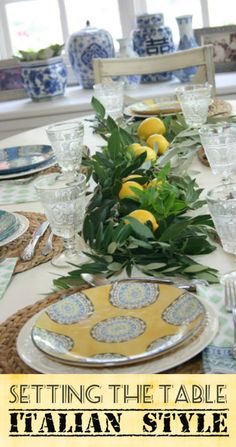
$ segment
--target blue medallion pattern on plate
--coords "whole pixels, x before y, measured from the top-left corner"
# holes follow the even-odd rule
[[[32,330],[32,339],[34,343],[35,341],[36,346],[44,352],[46,352],[49,354],[66,354],[71,351],[74,345],[73,341],[70,337],[53,332],[45,329],[39,328],[36,325]]]
[[[91,336],[96,340],[100,342],[109,343],[116,343],[125,342],[133,339],[143,334],[146,328],[146,323],[139,318],[128,316],[120,316],[114,317],[101,321],[94,326],[91,330]]]
[[[12,174],[20,172],[25,171],[44,166],[44,164],[53,159],[54,155],[51,145],[24,145],[22,146],[17,146],[0,149],[0,175],[5,175]]]
[[[68,42],[68,52],[71,65],[75,75],[78,81],[85,89],[89,89],[93,88],[94,80],[92,60],[95,58],[107,58],[115,56],[113,41],[112,36],[105,30],[92,27],[88,23],[87,27],[71,35]]]
[[[150,305],[156,301],[158,297],[159,293],[159,285],[150,283],[143,281],[144,282],[127,281],[122,282],[118,282],[113,285],[110,291],[110,296],[109,301],[113,306],[125,309],[136,309],[145,307]]]
[[[52,305],[48,308],[46,312],[50,319],[54,321],[59,324],[68,325],[77,323],[90,317],[94,311],[93,305],[89,299],[83,294],[79,292],[64,298],[56,303]]]
[[[67,82],[67,72],[65,64],[63,58],[59,56],[50,59],[38,61],[26,62],[21,62],[21,74],[23,82],[24,87],[29,97],[33,100],[38,101],[52,98],[52,97],[64,95],[65,89]]]
[[[198,317],[204,313],[204,307],[200,301],[191,294],[185,293],[179,297],[169,306],[165,310],[162,314],[163,320],[170,324],[179,326],[180,325],[188,324],[195,320]]]

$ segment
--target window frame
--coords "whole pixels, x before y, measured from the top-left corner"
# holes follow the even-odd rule
[[[136,27],[136,15],[147,13],[147,7],[146,0],[117,0],[118,4],[120,18],[123,37],[129,36],[131,31]],[[10,33],[8,23],[6,11],[6,5],[10,3],[14,3],[22,1],[22,0],[0,0],[0,59],[6,59],[12,56],[13,51],[11,43]],[[61,26],[64,42],[67,42],[69,35],[69,28],[67,19],[65,3],[64,0],[57,0],[59,8],[60,14]],[[209,17],[208,0],[199,0],[201,8],[203,23],[204,28],[209,26]],[[32,1],[30,0],[23,0],[26,1]]]

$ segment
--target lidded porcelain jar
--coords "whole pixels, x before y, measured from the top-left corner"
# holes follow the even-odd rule
[[[174,51],[174,45],[173,41],[172,32],[170,28],[164,25],[164,18],[162,12],[157,14],[149,14],[141,15],[137,17],[137,24],[138,28],[133,31],[133,37],[134,49],[138,54],[140,56],[146,56],[161,55],[166,53],[170,53]],[[172,77],[172,72],[163,72],[165,73],[149,74],[142,75],[141,82],[145,82],[169,81]]]
[[[112,37],[108,31],[90,26],[90,22],[87,22],[87,26],[79,31],[74,33],[69,37],[68,46],[67,48],[71,65],[77,80],[85,89],[93,88],[94,83],[93,66],[92,62],[93,58],[109,58],[115,56],[114,46]]]

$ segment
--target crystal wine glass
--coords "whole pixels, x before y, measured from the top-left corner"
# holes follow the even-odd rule
[[[79,171],[81,165],[83,148],[84,124],[80,121],[69,121],[54,124],[47,127],[46,131],[54,152],[57,160],[61,168],[63,174],[65,178],[70,179],[76,176]]]
[[[199,133],[202,145],[204,149],[211,168],[213,174],[222,176],[222,181],[226,183],[231,181],[230,177],[236,170],[236,124],[223,122],[216,124],[207,124],[200,128]]]
[[[56,235],[64,238],[64,252],[52,260],[52,264],[58,267],[68,266],[68,262],[79,264],[86,261],[86,257],[79,248],[77,234],[82,229],[82,225],[85,211],[86,196],[86,175],[80,174],[69,183],[63,176],[56,173],[43,176],[35,183],[35,188],[38,193],[53,233]]]
[[[212,85],[205,83],[207,84],[191,84],[179,87],[176,90],[176,94],[181,106],[186,123],[189,127],[193,128],[197,128],[204,124],[207,120],[208,113],[208,109],[211,101],[211,95]]]

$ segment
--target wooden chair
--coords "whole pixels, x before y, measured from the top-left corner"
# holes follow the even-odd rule
[[[159,73],[167,71],[174,71],[193,66],[199,67],[197,72],[193,77],[191,83],[203,83],[207,82],[213,86],[213,95],[215,95],[215,73],[213,59],[213,45],[207,45],[191,49],[157,56],[150,56],[131,58],[114,58],[100,59],[102,58],[93,59],[93,63],[95,83],[100,83],[107,77],[127,75],[140,75],[150,73]]]

